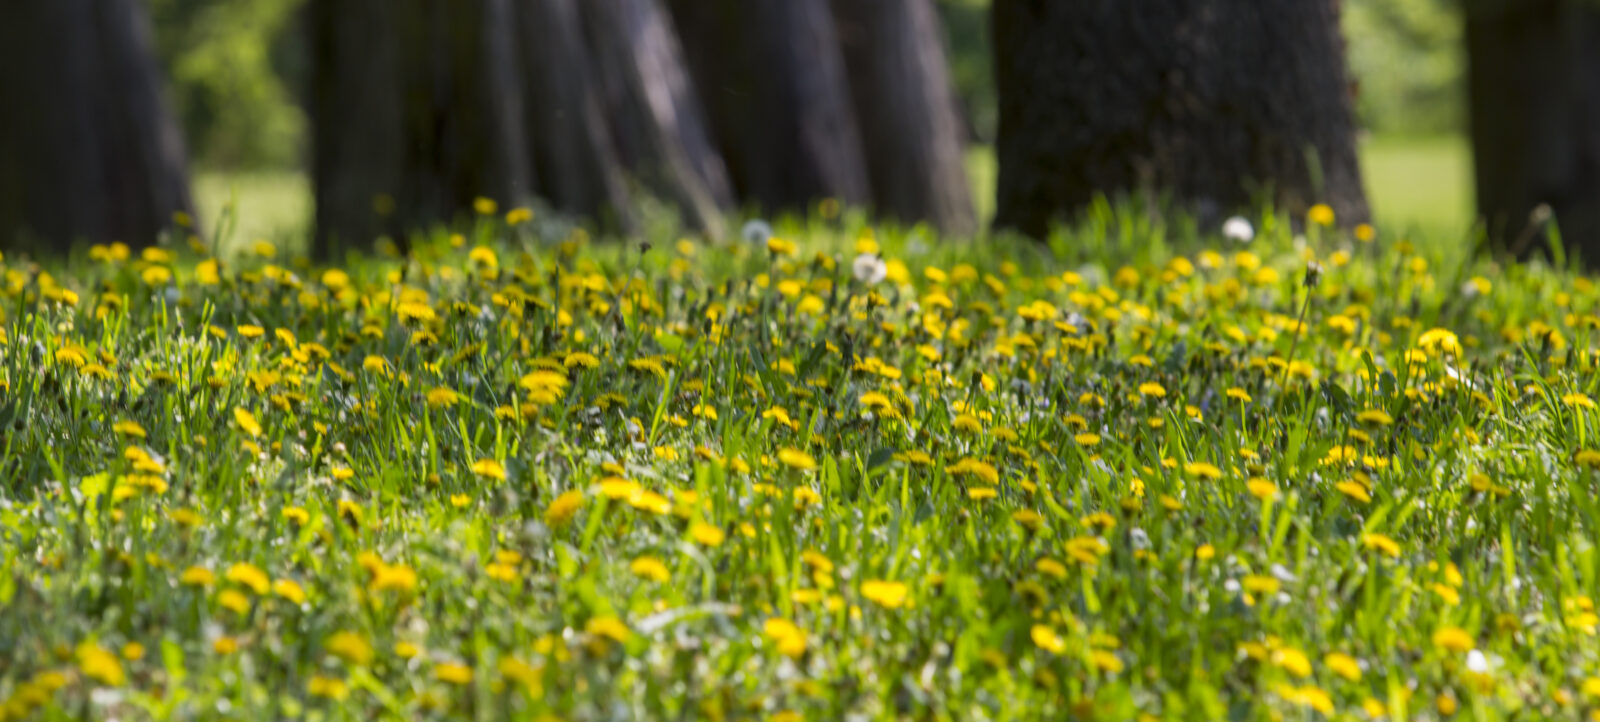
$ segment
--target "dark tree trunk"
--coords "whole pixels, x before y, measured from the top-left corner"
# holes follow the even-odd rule
[[[389,3],[379,0],[315,0],[306,7],[312,70],[309,97],[313,142],[312,175],[315,203],[315,250],[327,257],[337,247],[365,245],[380,235],[395,234],[402,152],[407,142],[403,112],[402,21],[398,14],[383,11]]]
[[[1494,241],[1521,254],[1544,248],[1543,224],[1529,220],[1532,211],[1543,203],[1552,210],[1565,243],[1582,251],[1588,264],[1600,263],[1600,72],[1600,7],[1584,0],[1465,0],[1470,116],[1478,205]]]
[[[992,11],[1000,112],[998,140],[999,171],[996,225],[1043,238],[1052,222],[1068,218],[1100,192],[1163,190],[1207,216],[1265,199],[1296,215],[1318,200],[1331,204],[1343,224],[1368,218],[1357,159],[1353,115],[1335,1],[1261,2],[1254,0],[1077,0],[1071,1],[995,0]]]
[[[398,236],[401,231],[444,220],[469,209],[474,198],[483,195],[511,205],[528,201],[532,187],[513,37],[514,21],[509,0],[321,0],[311,3],[315,153],[313,165],[317,234],[324,253],[345,244],[366,244],[382,233]]]
[[[577,3],[582,0],[524,0],[515,4],[527,127],[540,193],[558,210],[593,218],[630,232],[635,226],[624,170],[608,130],[608,119],[595,80]]]
[[[969,234],[976,230],[975,211],[963,161],[963,126],[950,80],[939,22],[932,0],[832,0],[853,97],[864,142],[874,204],[881,213],[906,221],[928,221],[946,233]]]
[[[672,0],[671,6],[689,56],[689,61],[740,198],[755,202],[768,211],[801,210],[816,200],[830,197],[853,205],[870,201],[867,168],[851,102],[844,62],[827,0]]]
[[[150,27],[140,0],[10,0],[0,4],[0,243],[21,242],[61,247],[76,240],[96,242],[122,241],[134,246],[150,245],[170,225],[173,212],[193,212],[181,136],[162,100],[160,75],[152,52]]]
[[[713,236],[723,236],[722,213],[734,204],[724,161],[714,145],[683,60],[683,52],[671,19],[656,0],[581,0],[581,5],[600,86],[605,95],[615,140],[627,165],[654,191],[674,201],[687,222]]]

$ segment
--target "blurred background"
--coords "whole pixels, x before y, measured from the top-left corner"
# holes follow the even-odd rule
[[[170,95],[192,153],[196,199],[203,215],[210,217],[236,192],[246,204],[241,235],[269,237],[301,231],[311,217],[311,191],[305,166],[309,151],[308,123],[302,101],[310,71],[304,27],[296,18],[303,0],[150,0],[161,65],[169,79]],[[1461,14],[1455,0],[1345,0],[1342,20],[1351,72],[1358,84],[1357,107],[1369,195],[1376,216],[1389,224],[1426,226],[1425,230],[1461,231],[1472,218],[1471,155],[1467,137]],[[991,57],[988,0],[937,0],[948,49],[951,74],[972,139],[967,161],[980,214],[991,214],[995,172],[992,148],[998,116]]]
[[[370,135],[401,131],[365,130],[359,121],[323,126],[326,147],[352,148],[338,161],[314,152],[318,97],[360,103],[360,94],[377,82],[367,77],[330,77],[397,49],[372,40],[384,34],[452,47],[452,34],[469,33],[471,46],[509,58],[560,45],[561,37],[548,36],[534,48],[497,48],[475,23],[529,22],[512,9],[497,20],[496,0],[463,4],[486,8],[463,20],[453,8],[447,20],[415,0],[418,29],[390,19],[401,6],[351,0],[132,0],[114,0],[145,14],[163,98],[180,134],[194,212],[206,223],[235,203],[234,233],[240,238],[293,239],[332,222],[316,214],[318,163],[352,164]],[[1383,226],[1443,234],[1466,234],[1476,217],[1468,89],[1469,22],[1475,12],[1509,34],[1541,32],[1505,21],[1504,12],[1532,13],[1558,34],[1579,1],[1530,0],[1507,12],[1497,0],[1328,0],[1341,31],[1363,185],[1372,216]],[[740,128],[783,122],[760,114],[766,77],[751,83],[721,69],[741,64],[730,55],[706,58],[707,48],[723,49],[747,35],[756,44],[786,41],[763,38],[756,22],[794,29],[804,13],[773,20],[712,18],[741,10],[702,10],[719,4],[676,1],[573,3],[533,3],[556,8],[534,33],[568,22],[583,30],[592,62],[587,72],[607,111],[626,103],[628,76],[610,65],[618,52],[596,28],[612,22],[629,52],[650,53],[651,24],[664,18],[687,60],[689,78],[666,73],[650,82],[698,84],[707,102],[705,124],[727,162],[729,181],[742,204],[763,181],[738,149]],[[995,15],[988,0],[931,0],[958,113],[966,184],[980,225],[995,215],[1000,99],[996,80]],[[452,81],[445,103],[474,94],[487,95],[487,121],[472,116],[458,122],[494,124],[496,85]],[[726,206],[714,174],[703,199],[692,188],[673,200],[693,222],[697,206]],[[618,156],[650,155],[649,131],[616,132]],[[527,80],[535,97],[524,109],[535,120],[538,93],[560,93],[563,77],[535,72]],[[381,215],[397,198],[382,192],[343,204],[371,204]],[[534,148],[529,175],[549,174],[549,149]],[[838,34],[854,73],[849,24],[841,19]],[[15,33],[48,21],[37,17],[8,23]],[[860,130],[868,146],[876,142],[869,122]],[[730,109],[717,105],[724,96],[746,103]],[[856,90],[857,111],[874,96]],[[0,134],[27,135],[25,129],[0,127]],[[420,73],[461,73],[433,65]],[[848,14],[849,2],[835,2],[835,14]],[[1585,50],[1579,48],[1564,60],[1579,63]],[[559,55],[545,55],[543,65],[560,64]],[[567,116],[538,122],[585,122]],[[493,56],[480,73],[493,76]],[[400,45],[397,58],[416,52]],[[415,86],[397,91],[417,95]]]

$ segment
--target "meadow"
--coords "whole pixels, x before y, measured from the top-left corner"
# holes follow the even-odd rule
[[[946,240],[830,209],[706,245],[663,236],[646,245],[601,242],[559,221],[485,201],[462,224],[319,268],[264,240],[218,258],[197,237],[142,251],[102,245],[45,264],[5,256],[0,368],[0,719],[1210,719],[1574,718],[1600,711],[1597,617],[1600,443],[1594,436],[1599,289],[1564,259],[1504,265],[1451,236],[1409,237],[1383,227],[1342,228],[1322,206],[1303,219],[1265,212],[1216,232],[1105,205],[1043,246],[1012,238]]]

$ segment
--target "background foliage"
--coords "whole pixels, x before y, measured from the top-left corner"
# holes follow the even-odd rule
[[[159,57],[169,81],[172,101],[195,164],[200,167],[236,170],[295,167],[306,143],[305,116],[291,91],[305,75],[305,63],[295,14],[302,0],[149,0]]]
[[[1344,27],[1349,48],[1348,61],[1358,82],[1357,108],[1364,126],[1375,133],[1414,135],[1458,134],[1466,132],[1464,89],[1465,62],[1459,8],[1450,0],[1347,0],[1344,5]]]

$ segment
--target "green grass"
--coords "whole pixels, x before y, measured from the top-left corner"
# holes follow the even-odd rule
[[[1600,708],[1594,597],[1600,585],[1595,329],[1600,295],[1591,279],[1541,265],[1509,266],[1442,253],[1446,240],[1366,244],[1317,226],[1297,242],[1285,218],[1260,217],[1250,247],[1104,207],[1042,247],[1004,241],[923,243],[860,219],[784,221],[768,245],[597,244],[485,219],[414,245],[410,256],[355,259],[346,268],[307,268],[255,246],[228,262],[158,250],[123,258],[112,248],[39,267],[8,254],[0,310],[0,708],[9,719],[1051,719],[1576,718]],[[857,255],[877,246],[887,260],[882,283],[854,279]],[[1302,286],[1308,257],[1323,264],[1312,288]]]
[[[968,175],[968,181],[972,188],[975,209],[981,225],[985,227],[991,222],[994,216],[998,169],[997,157],[992,146],[983,145],[970,147],[966,154],[966,168]]]

